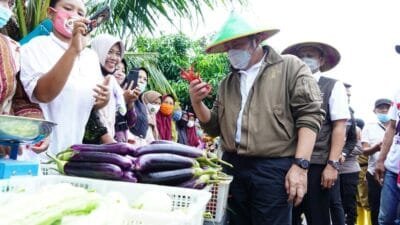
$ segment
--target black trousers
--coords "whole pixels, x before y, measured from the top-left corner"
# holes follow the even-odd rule
[[[382,188],[378,181],[377,182],[373,175],[368,172],[367,172],[366,176],[368,185],[368,201],[371,212],[371,219],[372,225],[379,225],[378,222],[378,218],[380,205],[381,191]]]
[[[308,188],[307,193],[304,198],[302,203],[297,207],[293,208],[293,216],[292,220],[294,225],[301,225],[301,214],[304,213],[307,221],[307,225],[330,225],[329,202],[329,189],[324,189],[321,185],[321,176],[324,169],[326,165],[321,165],[311,164],[308,173]]]
[[[346,225],[354,225],[356,221],[357,215],[357,206],[356,199],[357,191],[357,187],[359,179],[359,172],[354,172],[356,173],[350,173],[340,174],[340,182],[341,196],[343,207],[345,214],[345,219]]]
[[[293,158],[274,158],[246,157],[231,153],[225,152],[223,156],[224,160],[232,164],[234,168],[225,168],[225,172],[235,177],[230,186],[230,196],[228,199],[228,206],[229,210],[227,210],[228,220],[230,225],[291,225],[291,218],[292,206],[287,202],[288,196],[285,189],[285,177],[293,162]]]
[[[342,202],[341,194],[340,175],[337,180],[330,190],[330,211],[332,223],[332,225],[345,225],[345,215]]]

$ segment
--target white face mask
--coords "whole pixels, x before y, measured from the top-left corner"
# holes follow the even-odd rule
[[[153,114],[155,114],[159,111],[160,107],[160,105],[156,104],[147,103],[147,107],[149,112]]]
[[[191,120],[187,122],[187,127],[191,128],[192,127],[194,126],[194,122],[195,121]]]
[[[312,72],[313,73],[317,72],[318,70],[319,72],[319,66],[320,68],[319,62],[318,60],[313,58],[307,57],[303,57],[302,60],[310,69]]]
[[[230,49],[229,51],[228,49],[228,54],[229,60],[232,66],[236,69],[242,70],[246,68],[249,64],[251,59],[251,54],[249,50],[237,49]],[[252,42],[252,46],[253,44],[255,42]]]
[[[147,86],[147,83],[138,83],[137,86],[140,90],[140,93],[143,93],[145,90]]]

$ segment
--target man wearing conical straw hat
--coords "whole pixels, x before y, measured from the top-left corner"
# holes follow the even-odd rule
[[[293,225],[300,224],[300,216],[302,212],[305,212],[307,223],[313,225],[323,225],[330,224],[329,201],[329,192],[335,192],[340,198],[340,188],[335,188],[331,189],[334,185],[337,179],[339,167],[339,162],[345,142],[346,130],[346,122],[350,117],[349,105],[345,87],[343,83],[333,79],[323,76],[320,72],[325,72],[336,66],[340,60],[340,54],[335,48],[327,44],[319,42],[302,42],[288,47],[281,53],[296,55],[308,65],[312,72],[320,88],[323,98],[322,108],[327,112],[315,145],[311,159],[311,163],[308,175],[308,193],[299,207],[295,207],[293,214]],[[344,217],[343,208],[340,208],[338,216],[331,218],[342,222],[336,224],[344,224]],[[354,149],[354,145],[348,148]]]
[[[223,159],[232,164],[234,168],[226,168],[226,172],[235,177],[230,187],[231,197],[228,203],[228,216],[231,225],[290,225],[292,205],[298,205],[307,191],[307,171],[313,147],[325,113],[321,108],[322,99],[317,83],[306,65],[295,56],[281,56],[268,46],[263,47],[259,44],[279,31],[274,29],[255,28],[233,11],[213,41],[206,49],[206,53],[218,53],[227,52],[232,70],[221,82],[213,108],[209,110],[202,101],[210,92],[208,85],[200,80],[191,81],[189,89],[192,105],[205,132],[211,136],[220,136],[221,147],[224,152]]]

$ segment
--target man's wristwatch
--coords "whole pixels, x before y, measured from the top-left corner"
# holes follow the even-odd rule
[[[303,158],[295,158],[294,160],[294,164],[295,164],[301,168],[304,169],[309,169],[310,163],[310,161]]]
[[[328,160],[327,163],[331,166],[337,170],[339,170],[340,166],[340,165],[339,161],[335,160]]]

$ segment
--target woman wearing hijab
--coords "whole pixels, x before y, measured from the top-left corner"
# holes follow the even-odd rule
[[[177,142],[181,144],[188,145],[187,130],[188,119],[188,114],[186,111],[182,111],[182,114],[181,118],[177,121],[176,122],[176,129],[178,134],[178,138]]]
[[[189,146],[198,147],[200,144],[200,140],[198,136],[197,135],[195,123],[195,116],[194,114],[189,112],[188,115],[188,119],[186,131],[187,133],[188,144]]]
[[[172,95],[163,95],[162,98],[162,102],[160,107],[160,111],[157,113],[156,117],[157,123],[157,127],[160,135],[160,139],[163,140],[172,140],[172,116],[174,108],[174,99]]]
[[[101,71],[104,77],[109,77],[110,81],[110,100],[108,104],[98,112],[101,123],[106,127],[107,133],[102,138],[102,143],[108,143],[113,142],[115,137],[116,141],[123,142],[127,142],[127,135],[128,127],[132,127],[135,123],[136,116],[132,106],[133,101],[137,99],[138,94],[137,91],[128,89],[123,91],[115,77],[113,75],[117,70],[117,66],[121,61],[124,54],[124,46],[121,40],[109,34],[100,34],[94,38],[91,44],[92,49],[96,52],[99,58]],[[125,104],[125,100],[127,101],[127,105]]]
[[[149,126],[148,122],[148,118],[146,106],[143,101],[141,97],[139,97],[139,99],[135,101],[131,104],[134,109],[136,116],[136,121],[135,126],[131,127],[130,131],[135,137],[136,144],[139,146],[141,145],[145,145],[147,143],[146,138]],[[137,87],[134,89],[137,90],[139,94],[143,93],[147,86],[148,74],[147,70],[144,68],[135,68],[130,71],[130,73],[133,73],[133,77],[137,77]]]
[[[158,92],[150,90],[143,93],[142,97],[142,101],[146,106],[148,118],[148,125],[150,129],[148,129],[147,134],[147,141],[150,142],[153,140],[159,140],[159,134],[156,121],[156,115],[159,111],[161,103],[161,97],[162,95]]]

